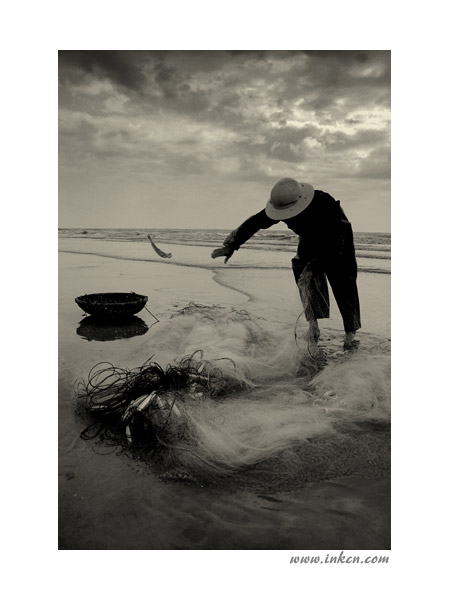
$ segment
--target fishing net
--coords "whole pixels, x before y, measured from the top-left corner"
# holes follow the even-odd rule
[[[319,359],[310,356],[304,333],[308,325],[297,323],[295,337],[291,328],[277,326],[246,311],[218,305],[208,306],[191,303],[154,326],[145,343],[135,355],[136,361],[145,354],[152,357],[136,368],[121,368],[105,362],[96,365],[85,380],[78,380],[75,390],[79,408],[90,423],[81,436],[116,449],[121,448],[152,460],[161,473],[176,471],[194,482],[243,481],[264,484],[264,488],[302,483],[365,469],[384,468],[388,465],[389,373],[388,348],[385,341],[369,336],[356,354],[336,351]],[[336,332],[327,331],[325,340],[331,349],[341,348]]]

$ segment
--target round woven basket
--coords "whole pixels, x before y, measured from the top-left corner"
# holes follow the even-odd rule
[[[75,298],[75,301],[83,311],[97,318],[115,319],[127,317],[134,315],[143,309],[147,303],[148,297],[131,292],[133,293],[102,293],[88,294]]]

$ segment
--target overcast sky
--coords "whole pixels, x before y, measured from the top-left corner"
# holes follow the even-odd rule
[[[62,51],[59,56],[59,227],[202,228],[231,229],[265,206],[272,186],[281,177],[292,177],[326,191],[340,200],[356,231],[390,231],[390,52],[376,51],[253,52],[183,51]]]

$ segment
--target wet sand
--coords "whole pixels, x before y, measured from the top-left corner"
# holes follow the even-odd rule
[[[60,252],[59,345],[60,390],[59,401],[59,492],[60,496],[59,533],[60,549],[388,549],[390,545],[390,478],[388,474],[367,478],[353,476],[309,484],[301,489],[266,494],[237,488],[232,491],[181,485],[177,482],[161,481],[144,465],[123,454],[118,457],[114,449],[102,449],[103,455],[93,451],[93,444],[79,439],[83,425],[75,414],[72,391],[74,380],[84,377],[92,366],[102,360],[130,367],[140,365],[148,348],[147,338],[154,318],[145,310],[138,313],[134,337],[105,340],[87,323],[74,299],[77,295],[102,291],[133,291],[149,296],[148,307],[160,322],[191,302],[211,305],[215,303],[244,308],[274,321],[294,322],[300,308],[289,270],[272,272],[279,278],[276,286],[269,278],[263,280],[249,270],[237,273],[223,269],[219,273],[206,269],[162,263],[125,260],[84,254]],[[377,331],[383,314],[375,293],[383,297],[386,306],[386,276],[364,274],[368,283],[360,282],[361,298],[370,297],[374,308],[368,312],[367,331]],[[340,327],[338,318],[329,325]]]

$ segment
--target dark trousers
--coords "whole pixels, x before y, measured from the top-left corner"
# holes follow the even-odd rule
[[[361,328],[359,299],[357,285],[357,266],[352,235],[346,235],[343,239],[338,252],[329,252],[319,257],[315,253],[308,245],[300,241],[297,254],[292,260],[292,267],[301,298],[307,320],[329,318],[330,309],[327,279],[331,287],[343,320],[345,332],[351,332]]]

